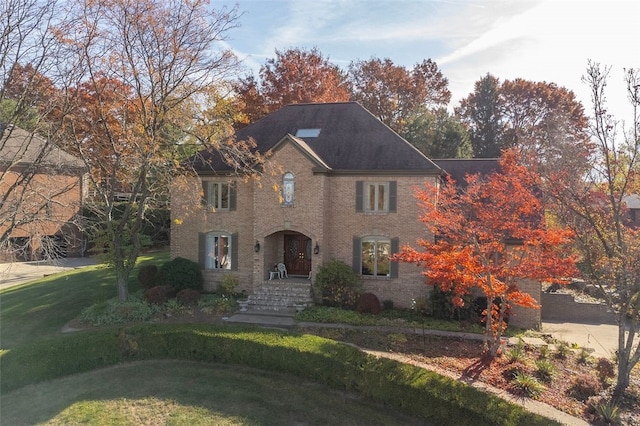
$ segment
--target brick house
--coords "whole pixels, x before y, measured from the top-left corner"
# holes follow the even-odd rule
[[[270,280],[276,263],[285,263],[288,274],[310,291],[310,278],[320,265],[332,259],[339,259],[349,264],[362,279],[365,291],[375,293],[381,301],[392,300],[396,307],[410,307],[412,299],[429,293],[420,269],[417,265],[389,261],[389,256],[406,244],[414,244],[417,238],[432,238],[418,218],[420,212],[412,190],[428,181],[439,182],[444,172],[441,168],[381,122],[358,103],[343,103],[289,105],[238,131],[235,137],[240,140],[254,139],[258,152],[271,154],[268,161],[280,166],[281,172],[275,179],[279,190],[274,190],[267,176],[262,182],[248,181],[239,176],[215,154],[202,153],[192,159],[198,177],[184,177],[172,187],[172,216],[171,255],[184,257],[199,262],[203,270],[206,290],[214,290],[227,273],[238,277],[243,289],[252,295],[280,285],[280,280]]]
[[[43,245],[48,245],[59,256],[80,255],[82,250],[82,234],[77,224],[81,214],[82,198],[82,184],[85,168],[82,161],[65,152],[53,144],[31,133],[15,127],[1,126],[0,131],[0,231],[6,243],[0,251],[0,260],[6,261],[23,260],[36,260],[40,258]]]

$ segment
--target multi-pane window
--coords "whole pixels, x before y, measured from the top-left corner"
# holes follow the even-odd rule
[[[390,276],[390,266],[391,242],[388,238],[370,237],[361,239],[361,275],[378,276]]]
[[[294,175],[288,171],[283,178],[283,205],[288,206],[294,206],[294,192],[295,188],[294,183]]]
[[[374,182],[356,181],[355,192],[355,212],[374,214],[384,213],[382,214],[393,213],[397,212],[397,198],[398,186],[396,181],[378,182]]]
[[[389,183],[365,183],[365,210],[371,212],[385,212],[389,210]]]
[[[219,210],[228,210],[230,207],[230,184],[226,182],[209,182],[209,203],[212,208]]]
[[[206,244],[205,269],[231,269],[231,242],[232,240],[230,235],[222,234],[206,234]]]

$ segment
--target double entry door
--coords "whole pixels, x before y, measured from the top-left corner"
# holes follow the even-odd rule
[[[285,256],[284,262],[289,275],[298,275],[307,276],[311,270],[311,256],[312,252],[311,243],[311,239],[301,234],[285,234],[284,242]]]

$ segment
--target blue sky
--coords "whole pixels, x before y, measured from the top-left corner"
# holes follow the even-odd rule
[[[640,0],[609,1],[569,0],[325,0],[238,0],[241,27],[229,31],[227,44],[255,75],[266,59],[275,56],[274,51],[297,47],[307,48],[316,47],[332,62],[346,69],[350,61],[374,57],[389,58],[395,63],[409,68],[427,58],[435,60],[449,81],[453,106],[472,91],[474,82],[488,72],[503,80],[521,77],[529,80],[553,82],[574,91],[579,100],[588,108],[589,94],[581,79],[589,59],[612,66],[609,96],[612,111],[622,116],[624,97],[622,79],[623,67],[640,67]],[[236,3],[213,1],[214,8],[223,4],[232,6]]]

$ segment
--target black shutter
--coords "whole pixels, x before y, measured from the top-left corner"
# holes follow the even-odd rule
[[[238,269],[238,257],[239,259],[238,252],[238,242],[239,238],[238,237],[238,233],[233,233],[231,236],[231,270],[237,271]]]
[[[201,201],[203,206],[207,207],[210,205],[209,194],[210,196],[209,185],[209,181],[207,181],[203,180],[202,182],[203,196]]]
[[[399,266],[398,262],[394,261],[390,261],[390,278],[398,278],[399,272]],[[399,238],[395,237],[396,238],[392,238],[390,243],[391,254],[395,254],[399,252],[400,251],[399,242]]]
[[[199,233],[198,236],[198,262],[200,266],[201,269],[205,269],[206,265],[206,234],[204,233]]]
[[[362,265],[361,254],[362,256],[361,238],[354,236],[353,239],[353,246],[352,269],[356,274],[361,275],[362,271],[361,270]]]
[[[229,210],[234,211],[236,210],[237,198],[237,193],[236,184],[237,183],[233,182],[229,184]]]
[[[397,210],[397,182],[395,181],[390,181],[389,184],[389,212],[395,213]]]
[[[363,181],[356,181],[356,212],[363,212]]]

